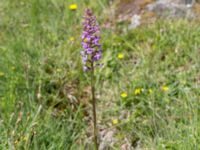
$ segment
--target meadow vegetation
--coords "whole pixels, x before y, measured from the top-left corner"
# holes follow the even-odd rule
[[[117,141],[109,148],[119,150],[123,144],[129,143],[132,147],[144,149],[161,150],[165,149],[172,150],[200,150],[200,144],[200,68],[200,30],[199,21],[183,20],[159,20],[154,23],[144,25],[129,31],[126,23],[120,23],[114,20],[113,9],[106,0],[76,0],[72,1],[64,0],[0,0],[0,149],[5,150],[20,149],[29,150],[63,150],[92,149],[91,132],[91,109],[90,96],[89,77],[87,73],[83,72],[80,52],[81,44],[82,20],[84,9],[88,7],[92,8],[97,17],[101,29],[103,52],[103,67],[95,70],[96,77],[98,126],[101,131],[114,131],[113,138]],[[74,10],[68,8],[73,2],[78,6]],[[109,27],[105,27],[108,20],[113,24]]]

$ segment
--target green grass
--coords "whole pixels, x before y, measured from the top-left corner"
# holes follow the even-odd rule
[[[0,121],[0,149],[4,150],[11,149],[55,150],[60,149],[92,149],[92,144],[87,135],[91,127],[90,122],[91,110],[88,75],[82,71],[80,52],[81,48],[80,42],[81,22],[84,10],[88,5],[94,9],[101,26],[112,16],[108,16],[111,10],[106,1],[98,1],[89,0],[81,1],[77,0],[72,2],[79,4],[77,11],[71,11],[68,7],[71,3],[65,0],[0,0],[0,7]],[[158,21],[154,24],[142,26],[132,31],[122,32],[126,28],[125,24],[115,23],[114,30],[102,28],[103,60],[104,67],[96,70],[98,106],[98,123],[101,128],[110,130],[115,129],[114,137],[118,140],[111,149],[120,149],[126,137],[133,146],[140,146],[141,149],[196,150],[200,149],[200,122],[199,118],[200,110],[200,86],[200,31],[199,22],[195,21],[180,20],[178,21]],[[112,118],[118,118],[119,124],[112,126]],[[122,92],[127,92],[128,96],[124,98],[119,97]],[[139,88],[143,89],[141,93],[136,95],[134,91]],[[116,58],[119,53],[125,54],[123,59]],[[161,86],[167,86],[169,91],[163,91]],[[70,37],[74,37],[75,41],[69,41]]]

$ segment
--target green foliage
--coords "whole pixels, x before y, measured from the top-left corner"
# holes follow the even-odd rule
[[[89,149],[92,143],[88,144],[86,135],[88,128],[91,128],[85,119],[90,111],[90,96],[88,92],[88,75],[83,73],[80,55],[80,45],[81,23],[83,11],[87,6],[91,6],[95,11],[102,26],[106,21],[107,17],[102,10],[107,10],[108,2],[98,0],[72,1],[78,5],[76,12],[69,9],[71,2],[64,0],[0,0],[0,7],[0,101],[0,149],[69,149]],[[132,31],[112,33],[110,29],[102,29],[103,59],[104,67],[96,70],[98,107],[103,106],[98,111],[99,125],[107,125],[115,117],[121,121],[116,128],[117,132],[115,136],[119,141],[114,146],[119,150],[124,138],[128,138],[133,146],[138,146],[138,142],[142,148],[164,150],[162,149],[177,150],[189,150],[200,149],[200,129],[199,112],[200,54],[200,31],[199,22],[191,22],[184,20],[178,21],[158,21],[154,24],[140,27]],[[119,93],[127,91],[127,97],[122,98]],[[117,30],[125,29],[125,24],[117,26]],[[123,54],[124,58],[118,59],[118,53]],[[120,117],[124,110],[128,116]]]

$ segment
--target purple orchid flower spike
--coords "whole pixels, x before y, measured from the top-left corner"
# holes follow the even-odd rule
[[[98,132],[96,114],[96,107],[95,88],[95,80],[94,69],[99,66],[101,66],[98,62],[102,57],[102,50],[100,42],[99,44],[100,39],[100,35],[99,37],[100,32],[98,24],[95,17],[90,9],[86,9],[84,19],[83,25],[82,42],[83,51],[81,51],[83,66],[83,70],[86,71],[90,71],[91,79],[91,88],[93,115],[94,135],[94,149],[97,150],[98,150],[98,141],[97,136],[98,138]]]
[[[95,66],[95,63],[101,59],[102,57],[102,53],[101,44],[99,43],[100,39],[99,32],[100,34],[99,26],[96,20],[96,17],[95,17],[90,9],[86,9],[84,19],[83,25],[82,42],[83,51],[81,53],[83,61],[83,70],[85,71],[89,71],[90,69],[88,68],[92,68],[91,65]]]

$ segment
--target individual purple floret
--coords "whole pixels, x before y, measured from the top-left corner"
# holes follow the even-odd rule
[[[81,52],[84,68],[83,66],[84,71],[87,71],[91,69],[94,65],[94,63],[100,60],[102,56],[102,53],[101,44],[99,43],[100,39],[99,33],[100,33],[99,27],[96,20],[96,17],[95,17],[90,9],[86,9],[84,19],[83,25],[82,42],[82,46],[84,50]],[[96,64],[96,66],[98,65],[100,64]]]

